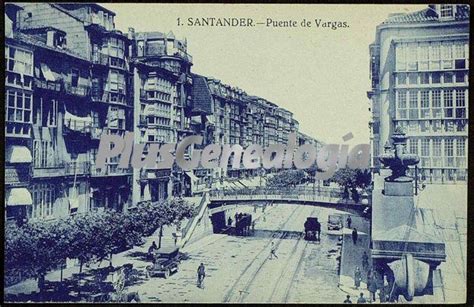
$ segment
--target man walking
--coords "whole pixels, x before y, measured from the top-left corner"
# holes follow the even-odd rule
[[[273,241],[271,244],[271,249],[269,259],[273,259],[273,256],[278,259],[278,257],[275,252],[275,246]]]
[[[349,228],[350,230],[351,226],[352,220],[350,216],[350,214],[346,220],[348,229]]]
[[[365,271],[368,269],[369,263],[369,258],[366,251],[365,250],[362,256],[362,266]]]
[[[355,227],[352,232],[352,234],[353,244],[356,245],[358,237],[357,229]]]
[[[354,274],[354,283],[355,289],[359,289],[362,278],[360,269],[358,268],[360,267],[356,267]]]
[[[198,276],[198,287],[200,288],[204,288],[203,281],[205,277],[205,268],[203,263],[201,263],[197,270]]]

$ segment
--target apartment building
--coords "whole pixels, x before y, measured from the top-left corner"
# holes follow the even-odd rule
[[[374,169],[381,167],[377,157],[381,154],[396,127],[402,127],[408,136],[407,150],[420,157],[419,172],[420,179],[427,183],[446,183],[465,182],[467,178],[469,53],[469,5],[429,5],[426,9],[412,13],[393,14],[377,27],[375,42],[370,46],[372,90],[367,93],[371,103],[372,119],[369,125],[371,129],[372,165]]]
[[[122,210],[131,204],[131,170],[118,168],[118,160],[110,158],[105,169],[98,169],[93,165],[102,133],[121,134],[132,128],[131,121],[132,109],[129,98],[128,39],[119,31],[114,30],[113,19],[114,13],[94,4],[37,4],[21,3],[15,21],[12,16],[11,45],[6,48],[6,57],[13,65],[11,70],[7,68],[8,77],[5,84],[12,89],[6,91],[6,99],[13,108],[6,107],[7,114],[19,113],[6,126],[6,135],[15,139],[22,134],[23,142],[7,139],[7,145],[20,143],[30,151],[32,160],[28,168],[29,179],[26,188],[31,196],[31,204],[27,211],[27,218],[48,219],[93,210],[113,209]],[[30,50],[19,49],[14,45],[25,44]],[[23,114],[20,120],[20,106]]]
[[[187,53],[187,42],[176,39],[173,33],[149,32],[135,32],[133,28],[129,28],[129,37],[131,42],[130,67],[133,76],[134,100],[134,120],[135,142],[146,144],[143,153],[147,154],[150,144],[178,143],[185,137],[193,133],[191,126],[191,96],[192,80],[190,73],[193,58]],[[133,190],[134,192],[133,203],[149,200],[156,201],[164,199],[172,195],[190,195],[191,183],[195,178],[193,172],[184,172],[175,166],[169,169],[154,169],[144,168],[140,170],[134,170]]]

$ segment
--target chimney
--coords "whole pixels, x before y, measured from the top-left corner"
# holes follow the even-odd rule
[[[135,29],[133,27],[129,27],[128,30],[128,39],[132,40],[135,39]]]

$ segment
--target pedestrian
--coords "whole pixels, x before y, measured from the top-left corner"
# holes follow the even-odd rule
[[[229,217],[227,223],[229,227],[232,225],[232,221],[231,217]]]
[[[148,257],[150,260],[153,259],[154,252],[159,249],[157,247],[157,246],[155,242],[156,241],[153,241],[151,246],[149,247],[148,252]]]
[[[273,256],[278,259],[278,257],[275,252],[276,251],[275,246],[273,241],[271,244],[271,249],[269,259],[273,259]]]
[[[350,295],[347,295],[346,298],[343,303],[346,304],[352,304],[352,301],[350,299]]]
[[[205,268],[203,263],[202,262],[198,268],[197,272],[198,276],[198,286],[199,288],[203,288],[203,283],[205,276]]]
[[[358,304],[362,304],[367,303],[367,301],[364,297],[364,294],[362,293],[360,293],[360,296],[357,301]]]
[[[360,287],[361,279],[362,279],[361,276],[361,272],[359,268],[360,267],[356,267],[354,274],[354,281],[355,289],[358,289]]]
[[[368,268],[369,264],[369,258],[366,251],[365,250],[362,256],[362,265],[365,272]]]
[[[353,244],[356,245],[358,237],[357,229],[355,227],[352,232],[352,234]]]
[[[236,211],[234,218],[235,216],[235,220],[237,223],[238,219],[238,214]]]
[[[375,302],[376,298],[377,285],[375,275],[372,274],[368,279],[368,289],[370,293],[370,295],[369,299],[373,302]]]
[[[254,233],[255,229],[255,221],[256,220],[252,221],[252,226],[251,224],[252,229],[252,233]]]
[[[349,215],[346,220],[347,224],[347,226],[350,230],[351,226],[352,220],[350,216],[351,215]]]

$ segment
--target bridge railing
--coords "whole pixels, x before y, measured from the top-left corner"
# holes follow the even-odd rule
[[[344,198],[343,190],[338,188],[316,187],[309,187],[289,187],[285,188],[265,187],[260,187],[236,189],[225,189],[211,190],[209,195],[212,199],[219,200],[260,200],[264,199],[269,200],[291,200],[289,199],[308,201],[316,201],[336,203],[355,204],[360,204],[361,200],[357,203],[352,199]],[[372,197],[367,198],[370,205],[371,198]]]

